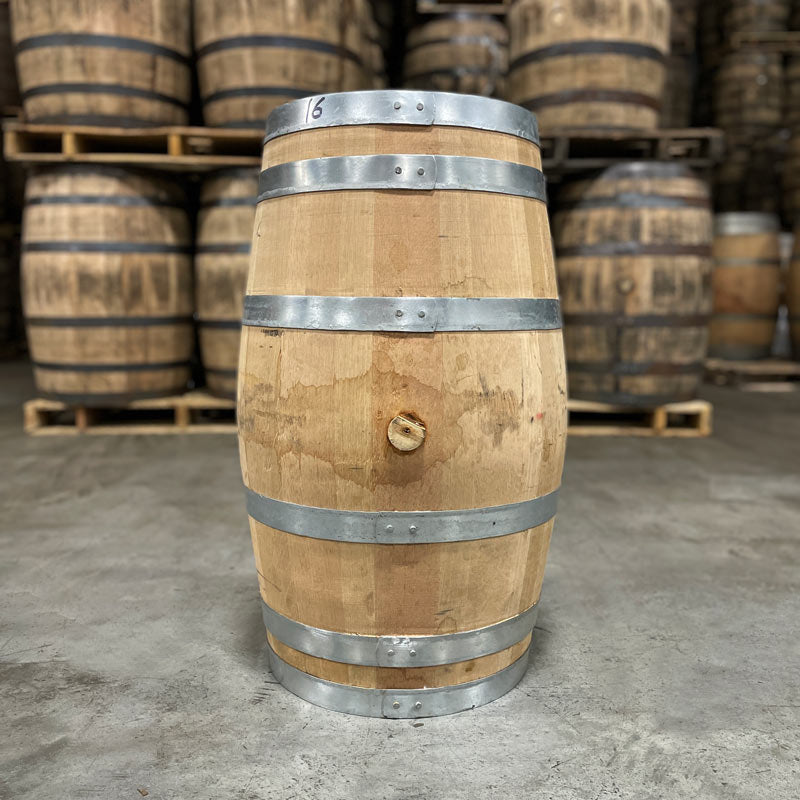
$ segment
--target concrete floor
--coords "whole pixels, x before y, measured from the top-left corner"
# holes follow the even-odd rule
[[[565,482],[530,669],[519,688],[492,705],[459,715],[416,723],[347,717],[306,704],[277,685],[267,670],[256,583],[233,436],[28,438],[21,433],[20,401],[32,392],[24,365],[0,365],[0,564],[0,799],[90,798],[389,799],[554,798],[576,800],[675,798],[742,800],[797,798],[800,788],[800,395],[749,395],[720,389],[707,392],[717,407],[717,434],[710,440],[577,439],[570,442]]]

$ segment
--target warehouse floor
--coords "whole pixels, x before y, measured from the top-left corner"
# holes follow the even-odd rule
[[[20,401],[32,393],[26,365],[0,365],[1,564],[0,569],[0,799],[86,798],[396,799],[549,798],[577,800],[674,798],[742,800],[796,798],[800,781],[800,395],[750,395],[728,390],[706,390],[716,405],[716,436],[708,440],[579,439],[570,442],[565,481],[530,668],[520,687],[492,705],[459,715],[413,723],[349,717],[307,705],[274,683],[268,669],[234,436],[30,438],[21,433]]]

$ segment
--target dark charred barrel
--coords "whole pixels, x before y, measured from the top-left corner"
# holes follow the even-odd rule
[[[570,397],[627,405],[654,405],[693,398],[702,375],[707,346],[711,293],[710,289],[712,221],[708,188],[687,169],[675,163],[638,162],[616,165],[594,177],[573,182],[560,191],[554,222],[557,268],[563,311]]]

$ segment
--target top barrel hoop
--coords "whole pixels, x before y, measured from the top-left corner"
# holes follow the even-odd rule
[[[451,93],[393,89],[337,93],[318,95],[284,104],[272,111],[268,118],[264,144],[280,136],[316,128],[358,125],[385,125],[449,126],[478,129],[510,135],[528,140],[538,147],[540,143],[537,121],[534,115],[522,107],[500,100],[477,96]]]

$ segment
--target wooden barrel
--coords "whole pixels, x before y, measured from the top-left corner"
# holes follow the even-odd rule
[[[30,177],[26,187],[22,257],[23,306],[37,389],[43,394],[77,405],[110,405],[140,398],[180,393],[186,388],[193,345],[190,231],[181,191],[164,179],[116,168],[71,165],[42,171]]]
[[[710,296],[712,221],[708,188],[687,169],[676,163],[636,162],[613,166],[593,178],[570,183],[560,192],[553,224],[559,282],[564,314],[564,329],[570,397],[617,404],[650,406],[694,397],[702,375],[707,346]]]
[[[474,96],[393,90],[331,95],[284,106],[269,117],[245,306],[238,390],[240,452],[274,675],[291,691],[317,704],[356,714],[405,718],[444,715],[488,702],[512,688],[524,672],[539,596],[563,462],[566,430],[563,349],[538,138],[531,114],[508,103]]]
[[[787,30],[790,13],[790,0],[727,0],[727,9],[724,15],[725,28],[729,36],[737,33],[750,32],[762,32],[783,31]]]
[[[32,122],[130,126],[187,124],[191,90],[190,0],[130,0],[110,6],[106,0],[83,0],[79,3],[64,3],[47,0],[11,0],[12,27],[17,56],[17,69],[26,119]]]
[[[360,0],[321,0],[299,3],[294,0],[194,0],[194,27],[198,75],[205,123],[214,126],[263,128],[267,114],[278,105],[317,93],[356,89],[370,86],[374,77],[364,60],[364,45],[362,20],[363,4]]]
[[[243,297],[245,293],[255,205],[258,189],[258,173],[254,170],[224,170],[206,179],[201,192],[195,255],[195,293],[201,357],[209,390],[217,396],[236,397],[236,374],[239,352]]]
[[[780,303],[781,268],[779,242],[780,223],[776,216],[770,214],[741,212],[719,214],[715,217],[713,292],[713,314],[710,329],[709,356],[732,360],[754,360],[768,357],[771,351]]]
[[[786,284],[786,302],[787,306],[793,357],[800,361],[800,225],[795,229],[794,242],[794,248],[789,266]]]
[[[502,80],[507,68],[507,46],[508,34],[504,24],[492,16],[461,12],[439,17],[412,30],[408,36],[404,69],[406,86],[428,90],[448,91],[489,96],[502,93]]]
[[[781,54],[742,50],[725,56],[715,78],[714,91],[714,113],[717,126],[737,134],[763,135],[775,131],[780,127],[783,116],[783,71]]]
[[[645,129],[657,127],[665,78],[664,57],[669,49],[670,8],[667,0],[598,0],[590,3],[583,0],[518,0],[509,8],[510,64],[507,98],[535,111],[544,131],[560,126],[602,128]]]

